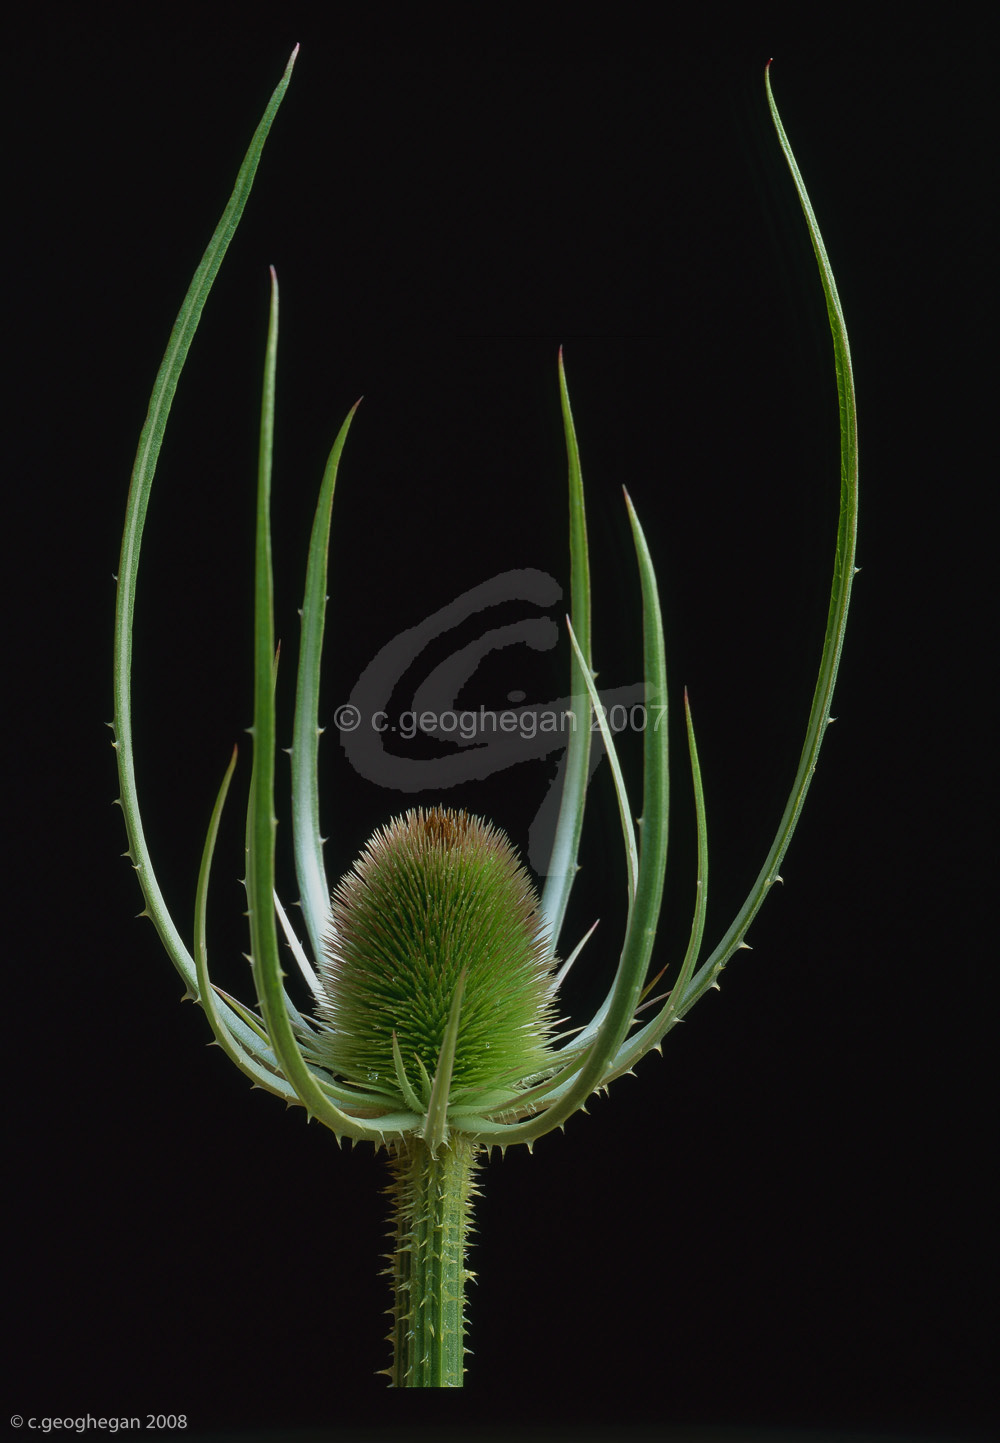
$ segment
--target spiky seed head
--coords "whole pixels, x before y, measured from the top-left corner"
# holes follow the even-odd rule
[[[333,928],[319,966],[324,995],[316,1007],[325,1029],[318,1051],[323,1063],[342,1078],[362,1086],[391,1083],[395,1075],[392,1040],[395,1032],[407,1078],[420,1090],[421,1068],[434,1075],[453,998],[463,970],[465,982],[450,1096],[512,1087],[552,1065],[549,1038],[554,1025],[553,970],[535,888],[506,836],[494,826],[463,811],[414,809],[377,832],[332,895]]]

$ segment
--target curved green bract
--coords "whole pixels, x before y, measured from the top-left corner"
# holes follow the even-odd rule
[[[334,443],[325,470],[310,541],[301,628],[301,639],[291,762],[292,784],[292,823],[297,877],[306,927],[314,957],[319,956],[331,922],[330,893],[323,860],[319,813],[318,759],[319,725],[319,683],[325,619],[329,540],[334,491],[341,454],[359,401],[350,411]]]
[[[264,144],[286,91],[298,51],[296,46],[252,139],[231,196],[196,271],[175,322],[155,382],[134,465],[129,494],[117,581],[114,650],[114,719],[112,723],[120,783],[120,800],[129,843],[128,854],[136,870],[145,901],[145,915],[149,916],[191,996],[200,996],[195,964],[167,908],[155,875],[142,827],[134,769],[131,711],[131,666],[134,601],[141,543],[150,494],[166,425],[176,388],[210,291],[248,199]],[[227,1026],[250,1056],[264,1062],[265,1054],[257,1037],[236,1013],[224,1005],[220,1010]]]
[[[570,532],[569,537],[572,628],[578,641],[571,662],[571,710],[573,719],[566,752],[563,790],[547,878],[542,897],[542,911],[549,934],[551,951],[555,954],[576,872],[583,823],[590,754],[589,704],[586,693],[591,669],[591,619],[589,558],[580,455],[571,408],[561,347],[558,360],[560,398],[568,462]]]
[[[749,925],[778,876],[778,870],[793,836],[815,769],[822,741],[832,718],[830,709],[845,633],[855,567],[858,508],[858,444],[856,400],[848,334],[837,287],[816,217],[777,109],[770,84],[769,63],[765,76],[767,97],[776,132],[795,185],[818,266],[826,303],[833,344],[839,405],[841,452],[840,510],[833,576],[824,645],[807,725],[806,736],[792,788],[771,847],[751,891],[720,942],[683,991],[676,1015],[682,1016],[714,982],[723,966],[742,944]],[[656,1030],[656,1024],[643,1038],[648,1043]]]

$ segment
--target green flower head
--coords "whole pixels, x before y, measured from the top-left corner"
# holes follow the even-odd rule
[[[376,833],[332,896],[332,924],[318,969],[322,990],[316,1010],[326,1029],[316,1043],[317,1058],[340,1077],[367,1090],[382,1082],[392,1088],[396,1072],[393,1038],[407,1076],[416,1084],[434,1074],[457,992],[462,996],[449,1095],[466,1101],[499,1088],[510,1088],[551,1068],[555,1058],[549,1044],[554,1024],[554,964],[533,883],[503,831],[465,812],[436,808],[409,811]]]

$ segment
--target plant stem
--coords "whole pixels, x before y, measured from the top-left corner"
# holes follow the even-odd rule
[[[466,1281],[475,1276],[464,1266],[472,1215],[473,1179],[478,1149],[470,1140],[453,1134],[434,1154],[425,1139],[413,1136],[401,1143],[390,1159],[392,1181],[389,1192],[393,1200],[393,1250],[390,1269],[394,1292],[391,1382],[396,1387],[462,1387],[464,1367],[464,1294]]]

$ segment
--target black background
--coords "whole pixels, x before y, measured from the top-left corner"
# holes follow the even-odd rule
[[[994,452],[982,450],[986,210],[981,194],[987,79],[980,37],[941,49],[930,34],[861,32],[842,45],[778,28],[665,48],[627,18],[589,30],[500,12],[479,27],[406,6],[268,20],[221,6],[194,21],[51,9],[13,46],[15,399],[7,491],[14,852],[9,869],[13,1317],[19,1336],[10,1409],[27,1417],[186,1413],[193,1433],[434,1425],[599,1428],[734,1428],[733,1435],[969,1437],[987,1419],[984,1156],[986,930],[976,913],[996,884],[976,817],[991,760],[987,533]],[[714,944],[757,873],[791,781],[822,641],[837,503],[836,403],[825,313],[802,219],[765,110],[764,62],[823,227],[853,339],[863,446],[859,574],[831,732],[780,889],[713,993],[652,1058],[558,1134],[487,1165],[478,1217],[467,1386],[461,1401],[399,1405],[385,1391],[382,1164],[252,1090],[214,1048],[147,923],[123,850],[110,736],[113,575],[134,445],[171,322],[268,96],[295,41],[303,48],[243,222],[208,306],[176,401],[149,514],[136,621],[136,761],[150,844],[166,897],[187,934],[204,825],[233,741],[242,745],[237,797],[249,771],[252,482],[269,263],[283,285],[274,517],[277,605],[288,698],[309,522],[326,452],[348,407],[362,394],[335,501],[323,708],[327,720],[379,647],[465,590],[510,568],[536,567],[566,581],[564,472],[554,360],[564,346],[587,483],[600,684],[626,686],[639,678],[639,596],[620,486],[627,485],[646,527],[662,586],[675,703],[688,686],[698,727],[713,849],[709,937]],[[354,774],[330,732],[322,758],[328,871],[339,876],[375,827],[408,804],[439,801],[490,814],[522,846],[551,772],[539,761],[443,794],[401,796]],[[614,795],[600,772],[567,937],[602,917],[567,1000],[578,1017],[594,1006],[617,955],[625,889]],[[246,995],[240,818],[234,806],[217,853],[210,942],[220,978]],[[675,956],[688,928],[693,866],[688,773],[678,729],[672,866],[661,952]],[[496,656],[481,681],[487,706],[517,687],[541,701],[565,691],[566,642],[552,653]]]

